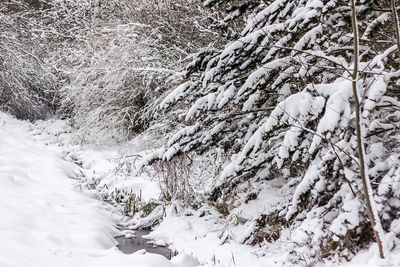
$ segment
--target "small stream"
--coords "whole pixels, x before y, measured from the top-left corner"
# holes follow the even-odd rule
[[[144,238],[143,237],[151,232],[147,230],[136,230],[133,236],[128,238],[124,236],[120,236],[114,237],[119,244],[118,245],[119,250],[126,254],[131,254],[137,251],[144,249],[149,253],[153,253],[162,255],[167,258],[171,258],[171,251],[168,247],[164,246],[158,246],[153,244],[152,240]]]
[[[172,257],[172,251],[166,246],[155,245],[153,241],[154,240],[143,238],[143,236],[147,235],[151,232],[148,230],[135,230],[133,236],[127,237],[124,235],[113,237],[118,243],[117,248],[122,252],[126,254],[131,254],[143,249],[147,252],[161,255],[169,259]],[[80,168],[82,168],[82,161],[73,154],[72,155],[70,151],[64,158],[65,160],[74,164]],[[123,227],[119,226],[118,229],[122,231],[123,230],[128,230]],[[77,180],[82,179],[78,177],[72,178]],[[104,201],[112,206],[113,204],[110,202]],[[81,172],[83,176],[85,176],[83,172]]]

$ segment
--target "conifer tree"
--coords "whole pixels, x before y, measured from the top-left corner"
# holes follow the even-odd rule
[[[197,55],[187,69],[187,80],[165,97],[159,107],[167,113],[173,111],[180,112],[180,128],[171,136],[165,148],[161,148],[145,161],[168,160],[183,153],[224,153],[225,159],[209,198],[217,202],[229,195],[233,196],[244,182],[281,180],[281,189],[290,193],[291,201],[278,204],[261,217],[267,220],[277,217],[295,233],[305,233],[308,237],[301,242],[312,245],[313,249],[303,253],[313,253],[319,257],[329,257],[333,252],[327,249],[332,246],[346,248],[350,254],[363,247],[367,246],[372,239],[364,199],[358,164],[355,119],[356,115],[352,91],[354,40],[351,21],[351,9],[347,2],[329,1],[276,0],[266,3],[260,2],[241,13],[248,18],[245,26],[237,39],[227,44],[223,49]],[[357,82],[363,90],[360,94],[362,126],[365,130],[366,161],[374,193],[377,197],[377,212],[381,218],[386,240],[390,227],[396,223],[396,205],[388,206],[399,193],[396,186],[387,186],[398,179],[399,158],[390,156],[397,153],[395,134],[399,120],[398,106],[399,70],[395,33],[390,14],[390,3],[370,0],[357,3],[360,58]],[[313,230],[306,226],[312,223],[319,226]],[[395,244],[397,239],[391,235],[389,243]],[[252,236],[246,242],[252,243]]]

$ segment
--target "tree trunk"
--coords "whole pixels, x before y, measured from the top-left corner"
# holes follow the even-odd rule
[[[355,0],[350,1],[351,6],[351,10],[354,50],[354,66],[352,78],[352,86],[355,103],[356,127],[357,142],[358,150],[358,154],[360,169],[360,174],[363,186],[363,190],[365,198],[368,214],[378,246],[381,259],[384,258],[383,242],[382,241],[383,235],[383,231],[376,207],[370,182],[364,157],[365,154],[364,147],[362,131],[362,124],[360,100],[358,90],[358,76],[359,54],[359,40],[358,33],[357,20],[355,8]]]

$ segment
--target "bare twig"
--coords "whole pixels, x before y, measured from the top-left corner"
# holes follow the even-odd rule
[[[391,0],[391,7],[392,11],[393,21],[395,25],[395,33],[397,46],[398,56],[400,59],[400,38],[399,21],[397,11],[395,3],[395,0]]]

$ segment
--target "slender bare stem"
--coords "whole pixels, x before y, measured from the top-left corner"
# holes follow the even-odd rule
[[[399,21],[398,16],[395,3],[395,0],[391,0],[391,4],[392,14],[395,26],[395,30],[396,40],[398,53],[399,59],[400,57],[400,38]]]
[[[359,96],[358,93],[358,76],[359,54],[359,38],[358,33],[357,20],[355,8],[355,0],[350,0],[351,8],[351,19],[353,34],[354,53],[353,56],[354,65],[352,77],[352,86],[355,103],[356,127],[357,142],[359,163],[360,169],[360,174],[363,186],[363,190],[365,198],[368,214],[373,230],[379,250],[380,256],[382,258],[384,258],[384,254],[383,250],[382,241],[379,231],[377,231],[377,221],[379,218],[376,213],[372,205],[373,197],[372,189],[367,176],[366,168],[367,168],[364,157],[364,150],[363,137],[361,131],[362,124],[361,119],[360,113],[361,109]],[[381,226],[380,221],[378,226]]]

